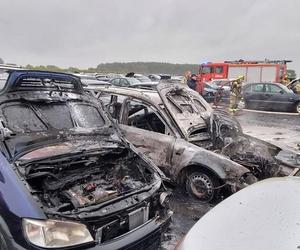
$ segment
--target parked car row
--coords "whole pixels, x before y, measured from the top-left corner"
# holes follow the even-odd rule
[[[242,89],[242,95],[245,104],[245,108],[249,109],[260,110],[273,111],[292,112],[296,112],[300,113],[300,94],[294,93],[291,87],[294,86],[292,82],[289,88],[282,84],[278,83],[246,83]],[[221,101],[227,103],[229,102],[230,92],[230,81],[220,80],[215,80],[209,83],[206,83],[203,96],[207,102],[219,102]]]

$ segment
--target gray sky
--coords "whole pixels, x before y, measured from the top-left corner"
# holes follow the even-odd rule
[[[204,0],[68,0],[0,0],[0,55],[5,61],[20,64],[46,65],[51,64],[66,67],[72,66],[83,67],[96,67],[100,62],[129,61],[159,61],[177,63],[200,63],[204,61],[209,61],[235,59],[290,59],[295,62],[289,66],[300,73],[300,0],[218,0],[212,1]]]

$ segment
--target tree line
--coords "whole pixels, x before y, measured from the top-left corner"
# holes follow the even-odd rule
[[[75,72],[96,73],[124,73],[132,72],[146,74],[166,74],[179,75],[183,75],[185,71],[190,71],[196,73],[199,69],[199,65],[193,64],[174,64],[170,63],[150,62],[136,62],[122,63],[117,62],[113,63],[101,63],[95,68],[82,69],[74,67],[65,68],[61,68],[57,66],[53,65],[48,65],[44,66],[42,65],[38,66],[26,65],[25,67],[29,69],[40,70],[56,71],[61,72],[72,72],[77,73]]]
[[[25,66],[25,68],[37,70],[41,70],[61,72],[80,73],[78,72],[91,73],[121,73],[125,74],[129,72],[132,72],[146,74],[160,74],[183,75],[185,71],[190,71],[193,73],[197,73],[199,69],[199,65],[195,64],[178,64],[158,62],[129,62],[125,63],[117,62],[112,63],[101,63],[95,68],[82,69],[75,67],[63,68],[53,65],[45,65],[34,66],[29,64]],[[295,70],[290,69],[286,71],[290,79],[291,78],[296,78],[296,74]],[[4,60],[0,58],[0,64],[4,64]]]

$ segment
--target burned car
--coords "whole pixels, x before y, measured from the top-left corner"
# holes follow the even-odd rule
[[[197,93],[179,84],[166,84],[162,83],[157,86],[157,91],[140,89],[119,88],[109,87],[85,89],[106,103],[109,111],[113,117],[123,124],[140,129],[140,137],[147,137],[147,135],[152,134],[148,142],[153,154],[153,140],[169,135],[176,139],[181,139],[199,146],[207,155],[202,159],[205,166],[210,153],[214,152],[244,166],[251,171],[256,178],[262,179],[274,176],[283,176],[291,174],[296,169],[300,167],[300,155],[290,151],[284,150],[274,145],[245,134],[237,120],[224,111],[220,110],[213,110],[209,104]],[[214,171],[205,169],[205,175],[184,173],[180,174],[180,178],[185,178],[187,184],[197,180],[213,184],[216,175]],[[147,142],[134,142],[135,138],[130,138],[136,145],[143,149]],[[224,157],[217,159],[217,156],[214,160],[218,164],[222,164]],[[158,153],[163,154],[161,150],[157,149]],[[187,188],[188,191],[193,189]],[[167,169],[165,172],[168,175]]]
[[[207,149],[185,140],[181,130],[168,114],[160,97],[156,91],[125,88],[118,88],[110,86],[106,88],[87,89],[100,99],[108,109],[113,118],[118,120],[120,128],[125,134],[127,139],[133,143],[139,151],[147,155],[170,179],[174,184],[178,184],[186,189],[191,196],[196,198],[200,202],[212,202],[221,196],[225,196],[234,192],[256,181],[256,179],[248,169],[239,164],[232,161],[228,158]],[[197,134],[198,130],[194,130],[193,138],[197,138]],[[203,133],[203,137],[209,137]],[[189,106],[184,107],[188,110]]]
[[[78,77],[66,74],[23,70],[10,72],[5,86],[0,95],[0,122],[1,142],[0,189],[1,193],[0,210],[0,249],[125,249],[156,249],[159,245],[162,229],[169,220],[172,213],[168,208],[165,189],[161,179],[162,173],[152,162],[139,152],[125,139],[106,113],[98,101],[85,94]]]

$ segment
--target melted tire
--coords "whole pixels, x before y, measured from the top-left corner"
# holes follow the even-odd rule
[[[187,177],[185,182],[186,190],[191,197],[192,197],[202,204],[209,203],[211,203],[218,198],[219,191],[220,190],[215,188],[219,186],[219,183],[215,177],[211,174],[206,172],[196,171],[195,170],[187,173]]]

